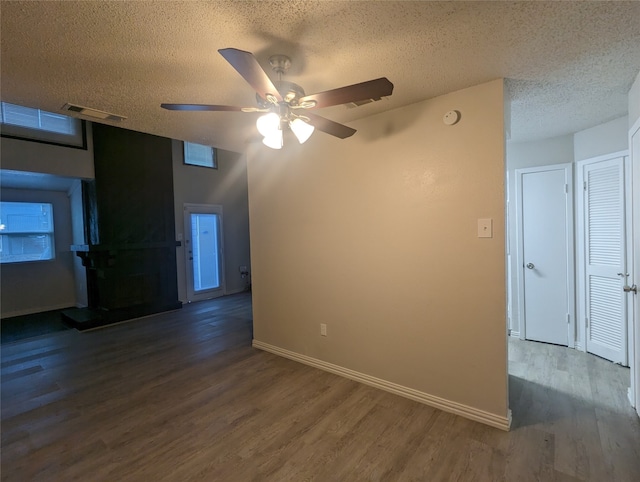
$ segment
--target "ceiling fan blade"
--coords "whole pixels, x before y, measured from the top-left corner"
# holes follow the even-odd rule
[[[336,137],[343,139],[352,136],[356,131],[355,129],[308,112],[303,116],[309,119],[308,123],[321,131]]]
[[[380,99],[385,96],[390,96],[393,91],[393,85],[386,77],[368,81],[318,93],[305,96],[299,99],[298,103],[315,102],[314,108],[318,108],[350,103],[357,103],[371,100],[375,101]]]
[[[282,97],[273,83],[252,53],[233,48],[218,49],[218,51],[251,86],[263,99],[268,100],[267,94],[271,95],[279,102],[283,101]]]
[[[242,111],[243,108],[234,106],[220,105],[196,104],[174,104],[162,103],[161,107],[168,110],[183,111]]]

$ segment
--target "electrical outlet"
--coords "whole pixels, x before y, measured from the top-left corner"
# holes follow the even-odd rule
[[[323,323],[321,323],[320,326],[320,332],[321,336],[327,336],[327,325]]]

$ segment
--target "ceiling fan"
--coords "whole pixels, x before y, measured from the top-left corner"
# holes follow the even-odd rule
[[[351,103],[357,105],[362,105],[392,94],[393,84],[385,77],[309,95],[297,84],[282,80],[282,75],[286,73],[292,62],[286,55],[273,55],[269,60],[271,67],[278,75],[278,80],[273,83],[252,53],[233,48],[225,48],[218,51],[256,92],[257,107],[242,107],[222,105],[196,104],[176,104],[162,103],[161,107],[168,110],[187,111],[236,111],[265,113],[256,122],[258,131],[264,136],[263,143],[269,147],[279,150],[283,145],[283,130],[290,128],[301,144],[307,140],[315,129],[342,139],[349,137],[357,130],[309,112],[313,109]]]

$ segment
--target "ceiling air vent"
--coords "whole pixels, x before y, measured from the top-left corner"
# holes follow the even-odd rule
[[[63,110],[77,113],[87,117],[103,120],[117,121],[121,121],[127,118],[127,117],[91,108],[68,103],[63,106]]]

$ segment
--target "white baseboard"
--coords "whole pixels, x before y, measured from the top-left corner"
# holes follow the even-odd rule
[[[509,410],[507,418],[497,415],[413,389],[346,368],[271,345],[254,339],[252,343],[253,347],[347,378],[412,400],[420,402],[438,409],[458,415],[508,432],[511,424],[511,411]]]
[[[520,332],[518,331],[511,330],[510,332],[510,336],[516,338],[520,338]]]

